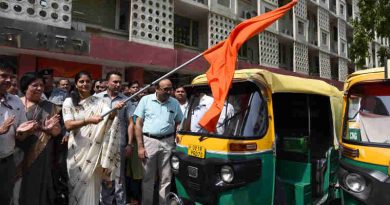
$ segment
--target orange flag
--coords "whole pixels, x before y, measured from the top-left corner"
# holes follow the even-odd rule
[[[205,114],[199,122],[200,125],[205,129],[211,132],[215,131],[216,125],[217,123],[231,84],[236,66],[236,61],[239,49],[244,42],[261,32],[281,17],[297,3],[297,0],[294,0],[289,3],[272,11],[268,12],[256,17],[244,21],[236,26],[231,32],[227,39],[221,42],[204,52],[203,55],[207,61],[211,64],[209,69],[206,73],[207,79],[213,95],[214,101],[209,110]]]

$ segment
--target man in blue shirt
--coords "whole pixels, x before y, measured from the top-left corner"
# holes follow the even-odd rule
[[[128,122],[130,118],[128,109],[133,109],[131,104],[122,102],[128,97],[123,95],[120,91],[121,86],[122,82],[122,77],[121,73],[113,71],[107,74],[106,79],[108,83],[108,89],[95,95],[97,97],[101,98],[106,101],[108,105],[112,108],[118,104],[122,109],[116,111],[120,122],[120,153],[121,157],[120,170],[120,175],[119,179],[116,179],[113,187],[111,184],[107,184],[107,182],[103,182],[102,186],[101,195],[101,205],[109,205],[113,203],[114,197],[117,205],[125,205],[126,203],[125,171],[125,162],[127,153],[130,153],[131,146],[130,148],[131,143],[128,144],[126,139],[127,135]]]
[[[158,171],[159,177],[159,203],[160,205],[164,204],[166,195],[169,194],[172,174],[169,161],[170,159],[171,153],[175,146],[175,139],[176,131],[183,117],[178,101],[170,96],[173,90],[171,80],[165,79],[159,82],[157,86],[156,93],[144,96],[139,103],[134,113],[137,117],[135,131],[138,148],[138,156],[143,161],[144,175],[142,185],[142,204],[145,205],[153,204],[153,196],[156,171]]]

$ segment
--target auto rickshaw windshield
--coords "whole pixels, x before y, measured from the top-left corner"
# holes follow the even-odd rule
[[[235,138],[239,137],[252,138],[261,138],[266,132],[268,120],[267,116],[267,105],[262,93],[258,86],[250,82],[235,82],[230,90],[216,127],[216,132],[212,133],[209,133],[198,124],[199,121],[210,107],[214,100],[212,96],[211,91],[208,86],[195,86],[189,93],[190,97],[189,104],[185,113],[185,118],[182,124],[181,133],[200,134],[203,136],[210,136],[228,138]]]
[[[348,112],[347,128],[343,135],[343,139],[353,141],[360,143],[369,143],[390,145],[390,130],[388,127],[390,123],[390,95],[389,91],[390,86],[383,85],[381,89],[375,88],[377,85],[366,84],[357,86],[355,89],[352,89],[348,97],[347,114]],[[387,86],[387,90],[383,88]]]

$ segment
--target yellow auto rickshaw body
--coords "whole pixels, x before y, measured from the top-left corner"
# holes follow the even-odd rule
[[[341,151],[340,168],[338,172],[338,177],[340,185],[342,189],[342,199],[344,204],[390,204],[390,197],[388,193],[390,189],[389,167],[390,161],[390,135],[387,131],[389,127],[390,118],[389,114],[390,106],[389,102],[390,98],[390,81],[385,78],[385,72],[383,67],[379,67],[355,72],[348,76],[344,86],[343,115],[341,134],[340,132]]]
[[[227,121],[238,116],[238,122],[232,126],[225,124],[221,133],[208,133],[204,131],[191,131],[193,123],[188,122],[197,110],[193,103],[193,96],[201,96],[203,92],[211,95],[207,82],[206,74],[196,77],[190,85],[186,87],[190,97],[189,103],[179,135],[179,142],[171,160],[172,168],[176,178],[178,196],[172,197],[185,204],[276,204],[276,198],[284,198],[287,204],[308,204],[327,201],[335,194],[330,194],[331,168],[331,159],[338,148],[337,135],[341,117],[342,93],[335,87],[323,81],[279,74],[261,69],[243,69],[235,72],[232,86],[225,106],[222,112],[227,111],[230,103],[233,111]],[[313,156],[309,135],[310,131],[292,134],[285,130],[278,130],[282,123],[284,114],[289,113],[289,109],[282,112],[274,108],[294,106],[288,103],[302,105],[305,111],[300,117],[305,121],[309,121],[308,126],[318,126],[322,129],[329,130],[328,147],[324,148],[322,159],[321,183],[317,183],[318,190],[313,192],[310,182],[315,178],[312,173],[314,166],[311,161]],[[245,128],[251,115],[260,115],[252,121],[253,127]],[[254,129],[264,129],[264,132],[256,132],[252,135],[245,136],[245,132]],[[326,126],[321,127],[321,117],[319,113],[328,110],[324,119]],[[283,197],[276,197],[278,186],[281,190]],[[294,124],[294,115],[287,118]],[[254,99],[258,99],[256,107],[252,106]],[[303,159],[294,160],[293,154]],[[246,100],[251,103],[242,103],[241,98]],[[316,107],[315,112],[309,112]],[[235,131],[229,133],[230,128]],[[314,123],[310,125],[311,118]],[[234,175],[231,179],[229,173]],[[237,131],[237,127],[243,128]],[[246,104],[249,108],[244,109]]]

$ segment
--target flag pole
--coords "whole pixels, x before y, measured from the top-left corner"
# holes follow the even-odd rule
[[[138,95],[139,94],[147,89],[153,85],[154,85],[160,81],[170,76],[176,72],[177,71],[194,61],[200,57],[203,56],[204,53],[203,52],[201,53],[189,60],[183,64],[177,67],[161,77],[154,81],[150,84],[142,88],[138,91],[129,97],[124,100],[125,104],[127,102]],[[104,117],[117,109],[113,108],[112,109],[104,113],[101,117]]]

